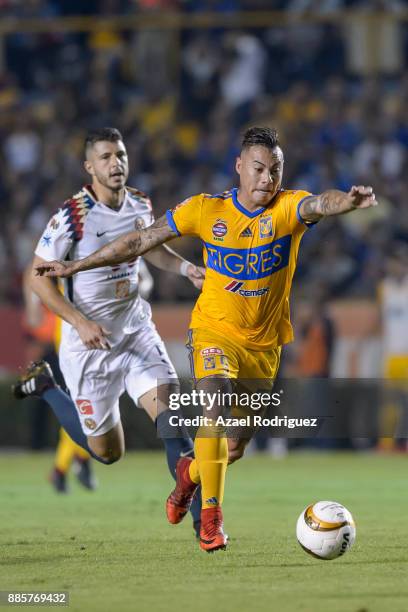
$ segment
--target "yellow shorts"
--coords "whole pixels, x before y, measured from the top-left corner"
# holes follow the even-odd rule
[[[190,366],[193,380],[197,381],[208,376],[219,376],[242,380],[267,379],[275,380],[278,370],[280,361],[281,347],[277,347],[266,351],[256,351],[242,347],[232,339],[224,337],[210,330],[199,328],[189,330],[187,346],[189,353]]]

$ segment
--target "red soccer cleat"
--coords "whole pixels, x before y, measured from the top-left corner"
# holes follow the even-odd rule
[[[226,535],[223,530],[223,518],[222,511],[220,506],[214,506],[216,507],[203,509],[201,513],[200,548],[208,552],[213,552],[220,549],[225,550],[227,546],[228,537]]]
[[[199,485],[193,482],[189,475],[189,467],[192,460],[190,457],[183,457],[178,460],[176,467],[176,486],[167,499],[166,504],[166,512],[168,520],[172,524],[176,524],[180,523],[189,510],[194,497],[194,495]]]

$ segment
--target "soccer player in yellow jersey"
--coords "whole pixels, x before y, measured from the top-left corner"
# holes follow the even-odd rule
[[[82,260],[66,262],[47,262],[37,266],[37,274],[66,277],[80,271],[127,261],[179,235],[195,235],[203,241],[206,276],[202,292],[193,310],[189,342],[195,380],[199,389],[212,392],[217,380],[217,390],[230,391],[230,379],[274,379],[278,370],[281,346],[294,338],[289,313],[289,296],[301,238],[308,227],[323,217],[346,213],[359,208],[364,209],[377,204],[371,187],[355,186],[347,193],[336,190],[329,190],[315,196],[305,191],[281,189],[284,159],[275,129],[255,127],[247,130],[243,139],[241,153],[235,164],[240,178],[239,188],[217,195],[201,194],[185,200],[145,230],[128,233]],[[167,517],[172,524],[180,522],[188,509],[197,486],[201,482],[203,503],[201,518],[200,547],[208,552],[226,547],[221,507],[227,463],[231,463],[243,455],[248,438],[227,439],[221,430],[216,436],[197,435],[195,442],[195,460],[183,458],[178,461],[176,487],[167,500]]]

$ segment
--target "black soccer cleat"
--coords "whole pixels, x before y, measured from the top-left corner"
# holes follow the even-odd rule
[[[50,475],[49,479],[52,486],[57,493],[61,493],[65,494],[69,492],[66,473],[65,473],[54,467]]]
[[[96,489],[98,485],[98,482],[93,472],[90,459],[81,459],[77,458],[74,467],[74,471],[78,481],[83,487],[87,489],[92,491]]]
[[[22,399],[28,397],[40,397],[48,389],[56,388],[57,386],[55,379],[50,366],[45,360],[40,360],[29,365],[25,373],[22,374],[17,382],[12,387],[12,393],[16,399]]]

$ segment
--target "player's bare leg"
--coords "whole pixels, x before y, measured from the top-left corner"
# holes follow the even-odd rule
[[[124,435],[121,421],[119,421],[110,431],[98,436],[88,436],[87,440],[89,447],[93,453],[107,463],[113,463],[119,460],[124,454],[125,450]]]
[[[154,388],[147,392],[139,398],[138,403],[147,413],[154,423],[161,413],[168,409],[168,401],[166,401],[170,394],[179,392],[179,386],[177,382],[174,383],[164,384]]]
[[[250,438],[228,438],[227,442],[228,444],[228,465],[232,464],[236,461],[243,457],[246,448],[250,441]]]

